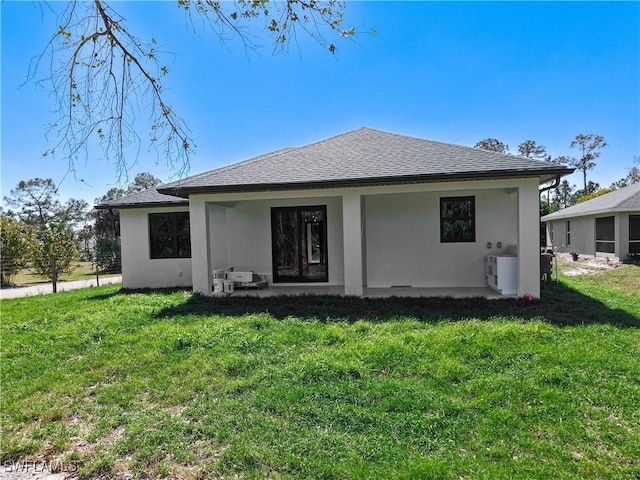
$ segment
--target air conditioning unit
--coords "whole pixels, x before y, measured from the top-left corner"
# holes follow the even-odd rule
[[[517,268],[518,264],[517,260],[517,256],[513,255],[490,255],[485,258],[485,273],[488,286],[499,293],[506,295],[513,295],[518,293],[518,287]]]

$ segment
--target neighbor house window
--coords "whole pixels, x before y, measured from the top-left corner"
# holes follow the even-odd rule
[[[571,245],[571,228],[570,221],[566,221],[566,244],[567,246]]]
[[[607,253],[615,253],[615,218],[612,216],[608,217],[596,218],[596,252]]]
[[[640,254],[640,215],[629,215],[629,253],[636,254]]]
[[[441,242],[445,243],[458,242],[475,242],[475,196],[468,196],[466,197],[444,197],[440,198],[440,232]]]
[[[170,213],[154,213],[149,215],[150,256],[152,259],[171,258],[190,258],[191,254],[189,212],[172,212]]]

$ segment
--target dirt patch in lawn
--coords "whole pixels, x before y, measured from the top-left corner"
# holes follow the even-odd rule
[[[565,262],[564,274],[568,276],[589,275],[595,274],[607,270],[617,268],[623,265],[623,263],[616,259],[596,257],[586,256],[581,256],[574,262],[570,254],[557,254],[560,260],[564,260]]]

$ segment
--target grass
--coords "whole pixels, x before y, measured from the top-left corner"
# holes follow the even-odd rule
[[[79,262],[74,262],[75,268],[70,274],[64,274],[60,276],[59,281],[62,282],[68,281],[87,280],[95,279],[96,275],[95,266],[90,262]],[[26,268],[17,273],[13,281],[13,285],[17,287],[33,286],[45,283],[50,283],[50,280],[36,275],[32,268]],[[108,274],[104,273],[100,273],[100,278],[116,276],[122,275],[119,273],[112,273]]]
[[[566,284],[579,291],[584,295],[590,298],[599,299],[610,308],[617,309],[623,309],[640,317],[640,302],[638,298],[640,294],[640,265],[628,264],[620,267],[602,271],[592,270],[590,274],[571,276],[562,275],[562,281]],[[559,265],[562,273],[573,268],[576,262],[561,261]]]
[[[136,478],[446,478],[637,478],[640,474],[640,332],[640,301],[630,284],[638,279],[638,267],[628,266],[591,276],[561,277],[561,284],[546,286],[542,300],[371,299],[320,297],[255,299],[241,298],[209,299],[176,291],[124,292],[112,286],[2,302],[2,462],[41,459],[75,463],[84,478],[110,478],[127,473]]]

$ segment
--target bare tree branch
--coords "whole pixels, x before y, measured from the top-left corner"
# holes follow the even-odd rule
[[[129,180],[129,170],[136,164],[136,159],[126,158],[130,148],[137,147],[139,153],[144,142],[139,133],[141,121],[137,118],[140,113],[148,115],[148,142],[176,176],[186,174],[195,147],[187,126],[167,102],[163,89],[163,80],[169,69],[161,63],[162,53],[156,40],[143,41],[130,30],[124,18],[103,0],[80,1],[72,0],[58,18],[58,27],[42,53],[30,66],[30,80],[37,76],[45,60],[49,60],[48,75],[37,82],[54,94],[59,117],[50,127],[47,135],[55,135],[53,145],[44,155],[59,154],[68,161],[69,171],[75,173],[77,162],[87,160],[87,154],[98,148],[104,159],[114,162],[118,182]],[[177,0],[177,5],[184,9],[193,26],[193,14],[224,43],[228,32],[242,41],[246,51],[258,49],[257,40],[246,24],[261,18],[277,52],[286,52],[289,43],[299,28],[332,53],[336,47],[327,40],[323,32],[337,33],[338,37],[354,37],[356,29],[342,30],[344,1],[291,0],[279,2],[271,0],[240,0],[224,3],[214,0]]]

